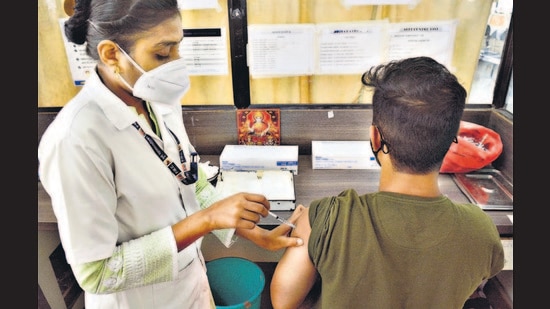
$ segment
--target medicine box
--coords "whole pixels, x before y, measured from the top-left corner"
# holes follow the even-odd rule
[[[296,175],[298,174],[298,145],[226,145],[222,151],[220,158],[220,171],[249,171],[272,170],[278,170],[289,171]]]
[[[369,141],[312,141],[312,169],[379,169],[379,167],[372,152]]]

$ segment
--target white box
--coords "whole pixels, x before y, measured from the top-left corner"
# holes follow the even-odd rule
[[[276,170],[291,171],[294,175],[298,174],[298,145],[279,145],[275,146],[267,145],[226,145],[223,150],[220,156],[220,171],[227,171],[231,170],[236,171],[247,171]]]
[[[312,141],[312,169],[378,169],[380,168],[376,161],[370,146],[370,141]]]
[[[216,188],[222,198],[240,192],[246,192],[262,194],[269,200],[271,205],[270,210],[275,211],[286,211],[295,209],[295,194],[294,175],[291,171],[271,170],[263,170],[259,171],[222,171],[219,176]]]

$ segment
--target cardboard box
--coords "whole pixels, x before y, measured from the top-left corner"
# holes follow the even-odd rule
[[[291,171],[294,175],[298,174],[298,145],[279,145],[275,146],[263,145],[226,145],[223,150],[220,156],[220,171],[247,171],[276,170]]]
[[[380,168],[376,161],[373,153],[371,149],[369,141],[312,141],[312,169],[378,169]]]

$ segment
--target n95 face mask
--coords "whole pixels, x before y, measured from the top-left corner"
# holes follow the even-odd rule
[[[132,90],[133,95],[149,102],[157,102],[167,104],[179,104],[179,99],[189,90],[190,84],[190,80],[183,57],[182,58],[166,63],[146,72],[119,46],[121,51],[136,68],[142,72],[142,75],[138,78],[133,87],[128,84],[126,80],[119,75],[124,84]]]

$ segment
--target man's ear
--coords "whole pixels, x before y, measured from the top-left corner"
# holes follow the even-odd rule
[[[373,149],[379,149],[381,145],[381,136],[379,131],[377,127],[373,125],[371,125],[369,129],[370,137],[371,144]]]
[[[119,49],[115,42],[114,42],[110,40],[104,40],[100,42],[99,43],[97,47],[98,54],[101,61],[102,62],[108,66],[114,66],[118,67],[118,62],[119,62],[118,58],[119,54],[117,52]]]

